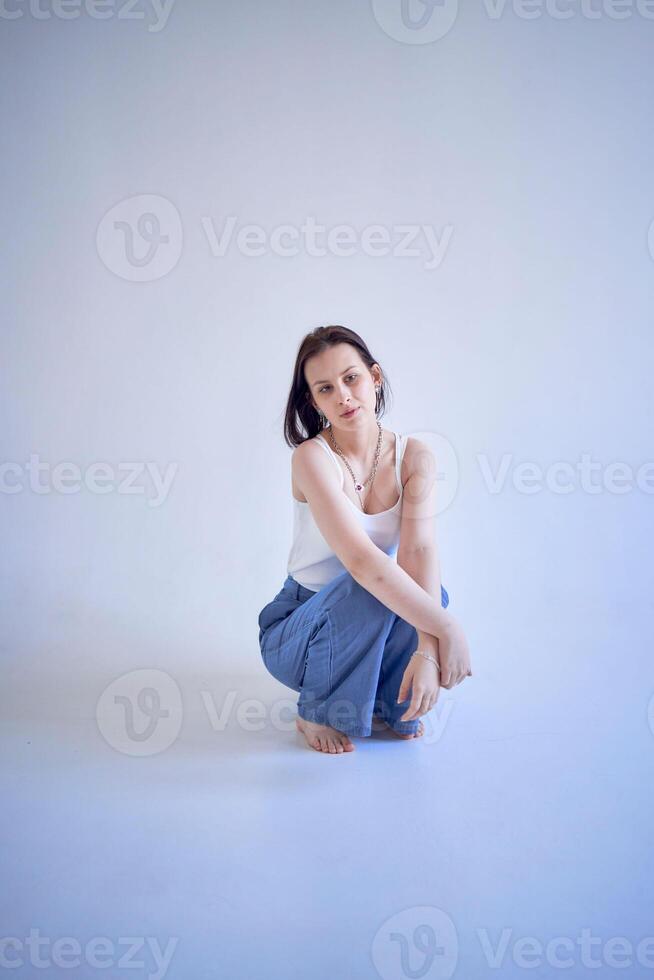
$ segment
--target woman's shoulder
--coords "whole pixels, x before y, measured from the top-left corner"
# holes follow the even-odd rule
[[[319,434],[315,435],[316,436],[309,437],[299,444],[293,449],[292,456],[298,456],[315,451],[314,447],[318,448],[320,441]]]
[[[291,467],[296,480],[298,480],[306,465],[323,467],[323,461],[327,462],[324,457],[331,454],[324,440],[320,446],[321,440],[317,435],[308,438],[294,448],[291,454]]]

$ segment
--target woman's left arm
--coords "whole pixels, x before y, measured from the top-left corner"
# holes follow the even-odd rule
[[[404,483],[397,562],[419,585],[433,597],[436,604],[441,607],[441,579],[439,555],[436,540],[436,517],[438,510],[437,490],[438,478],[437,462],[431,449],[426,443],[414,437],[409,437],[403,458]],[[419,646],[430,653],[437,649],[438,641],[435,636],[418,631]]]
[[[436,548],[429,547],[413,551],[404,551],[400,548],[397,553],[397,563],[426,591],[434,597],[435,602],[441,605],[441,578],[439,556]],[[438,639],[434,636],[418,630],[418,647],[438,657]]]
[[[471,676],[469,652],[465,636],[457,623],[450,637],[444,634],[440,641],[437,637],[418,631],[418,649],[424,649],[426,653],[435,656],[439,666],[438,675],[438,686],[448,689],[458,684],[467,676]],[[404,553],[401,557],[398,550],[397,561],[412,578],[441,603],[441,588],[438,556],[435,549],[426,548],[409,554]],[[415,660],[425,660],[421,657],[411,657],[406,672],[413,673]],[[429,665],[426,660],[425,664],[435,670],[435,665]]]
[[[430,446],[412,436],[407,443],[403,465],[406,476],[403,491],[399,541],[396,560],[406,573],[433,597],[439,608],[442,604],[440,565],[436,536],[436,516],[438,512],[437,489],[437,462]],[[429,688],[429,700],[437,699],[439,686],[448,688],[460,682],[466,674],[470,674],[467,644],[460,626],[452,621],[451,634],[439,638],[418,630],[418,648],[436,657],[440,670],[421,657],[411,657],[400,689],[403,695],[410,681],[413,688],[413,675],[417,672],[418,687]],[[430,675],[425,676],[426,667],[439,675],[435,683]],[[415,710],[415,691],[411,711]]]
[[[420,656],[411,656],[403,677],[398,697],[398,703],[406,700],[411,692],[411,702],[400,721],[410,721],[429,711],[438,699],[440,687],[440,668]],[[436,601],[441,602],[441,582],[438,555],[435,549],[428,548],[411,552],[398,552],[397,562],[418,584],[432,595]],[[418,630],[418,649],[435,658],[440,666],[439,638]]]

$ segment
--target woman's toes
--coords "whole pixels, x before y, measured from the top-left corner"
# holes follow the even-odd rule
[[[317,751],[333,754],[340,754],[346,751],[352,751],[354,746],[346,734],[326,726],[318,726],[297,717],[296,722],[296,729],[305,736],[308,746]]]

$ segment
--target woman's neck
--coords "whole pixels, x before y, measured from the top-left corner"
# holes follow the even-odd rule
[[[333,425],[322,433],[329,445],[333,449],[331,434],[335,442],[347,458],[351,465],[356,464],[363,469],[371,466],[375,456],[377,444],[379,437],[379,427],[374,417],[369,424],[361,425],[346,431],[344,426],[341,430]],[[382,428],[382,441],[380,451],[380,456],[387,441],[387,432]]]

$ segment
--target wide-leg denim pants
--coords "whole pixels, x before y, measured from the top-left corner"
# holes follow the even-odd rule
[[[398,733],[416,733],[420,719],[400,721],[410,702],[410,695],[398,705],[397,699],[403,675],[412,654],[418,647],[418,636],[415,628],[388,608],[356,581],[347,570],[316,592],[305,588],[288,575],[280,591],[258,614],[259,644],[264,666],[280,682],[299,693],[298,714],[303,719],[331,726],[350,735],[370,736],[374,716],[380,716]],[[447,608],[450,598],[441,585],[441,606]]]

